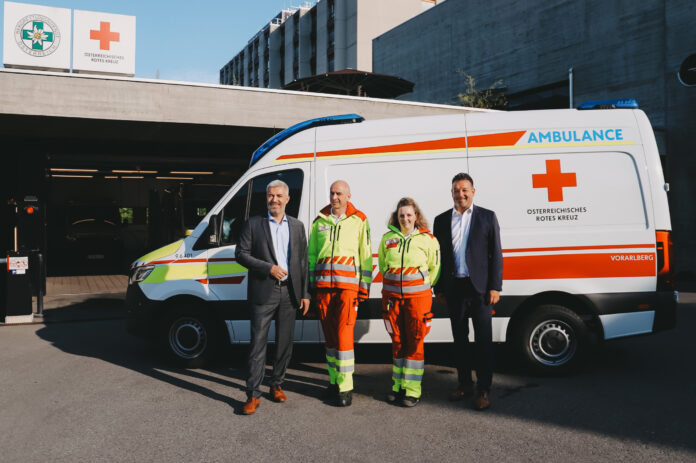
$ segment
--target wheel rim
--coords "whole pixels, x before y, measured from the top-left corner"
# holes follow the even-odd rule
[[[204,351],[207,345],[207,335],[205,327],[201,321],[192,317],[183,317],[176,320],[171,324],[169,332],[169,344],[173,352],[178,356],[185,359],[193,359],[199,357]]]
[[[529,340],[529,347],[532,354],[537,361],[546,366],[560,366],[568,362],[574,355],[577,348],[577,343],[575,334],[573,328],[566,322],[559,320],[546,320],[539,324],[532,330]]]

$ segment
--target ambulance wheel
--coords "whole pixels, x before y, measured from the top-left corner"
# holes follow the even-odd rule
[[[523,360],[535,371],[545,373],[565,373],[575,368],[581,363],[588,346],[588,330],[581,318],[573,311],[565,307],[557,305],[542,305],[529,314],[520,324],[517,331],[516,342],[517,347],[521,349]]]
[[[187,368],[199,368],[206,364],[211,358],[218,339],[217,333],[212,322],[202,311],[188,310],[180,310],[168,318],[161,331],[163,344],[170,359],[179,366]]]

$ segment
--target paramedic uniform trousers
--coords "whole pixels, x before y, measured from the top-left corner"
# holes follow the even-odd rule
[[[353,390],[354,354],[354,327],[357,316],[358,303],[357,291],[330,289],[316,289],[316,299],[325,340],[327,365],[330,383],[338,385],[340,392]]]
[[[492,383],[493,355],[492,330],[492,311],[491,306],[485,304],[485,296],[476,292],[469,278],[457,278],[446,295],[453,335],[459,384],[463,385],[472,383],[471,371],[475,368],[477,379],[477,389],[481,391],[489,391]],[[469,341],[469,318],[471,318],[474,330],[475,340],[475,347]]]
[[[405,389],[405,395],[417,398],[421,397],[421,385],[424,372],[424,339],[429,332],[432,318],[432,294],[428,293],[424,295],[401,299],[384,295],[382,301],[383,316],[386,328],[392,339],[393,366],[392,373],[393,385],[392,390],[397,393],[401,389]]]

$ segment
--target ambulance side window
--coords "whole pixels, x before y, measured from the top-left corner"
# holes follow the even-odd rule
[[[249,217],[267,213],[266,196],[266,187],[272,181],[278,179],[288,184],[289,188],[290,201],[286,207],[286,214],[293,217],[297,217],[300,207],[303,178],[303,171],[300,169],[291,169],[267,174],[254,178],[251,182],[251,193],[249,213]]]
[[[248,195],[248,183],[235,194],[233,198],[227,203],[223,210],[221,220],[221,233],[220,246],[232,245],[237,243],[241,232],[242,226],[246,219],[246,215]]]

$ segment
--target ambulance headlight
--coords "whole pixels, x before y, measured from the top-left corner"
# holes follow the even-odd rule
[[[155,266],[142,266],[132,270],[129,280],[129,284],[132,284],[140,282],[147,278],[153,270]]]

